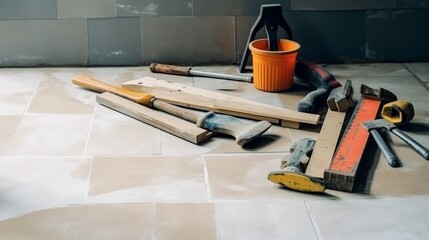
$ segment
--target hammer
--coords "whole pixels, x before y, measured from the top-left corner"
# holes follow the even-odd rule
[[[377,130],[383,128],[393,133],[410,146],[425,159],[429,161],[429,150],[402,131],[398,129],[396,125],[390,123],[383,119],[379,119],[371,121],[361,123],[371,134],[386,158],[390,166],[394,167],[399,165],[396,157],[393,153],[389,148]]]
[[[304,174],[305,170],[314,147],[316,141],[310,138],[304,138],[293,144],[290,150],[291,154],[287,160],[283,156],[282,162],[286,162],[283,167],[283,170],[279,171],[274,171],[270,172],[268,176],[268,180],[294,190],[304,192],[323,192],[325,188],[323,181],[320,179]]]
[[[199,127],[203,128],[216,133],[219,133],[233,136],[236,140],[237,144],[244,145],[258,137],[268,130],[272,125],[267,121],[262,121],[252,124],[246,124],[239,120],[231,116],[216,114],[212,112],[208,112],[202,116],[198,114],[162,101],[151,95],[150,94],[135,92],[115,86],[93,79],[89,77],[80,75],[73,78],[72,82],[77,85],[98,92],[109,92],[120,96],[148,107],[158,109],[184,119],[194,123]]]
[[[354,106],[353,93],[353,89],[351,80],[347,80],[345,84],[341,87],[338,87],[332,90],[327,100],[327,104],[330,110],[333,111],[343,112],[347,110],[350,107]]]

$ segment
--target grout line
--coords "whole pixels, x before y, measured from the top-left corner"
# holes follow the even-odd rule
[[[204,175],[205,181],[207,192],[208,202],[212,202],[212,199],[210,187],[208,175],[208,171],[207,164],[204,158],[204,154],[202,157],[201,155],[201,160],[203,164]]]
[[[165,134],[162,133],[160,129],[158,129],[159,139],[159,153],[157,154],[153,154],[156,155],[164,155],[163,142],[163,138],[166,138],[162,136]]]
[[[31,97],[29,102],[26,107],[22,115],[26,114],[30,106],[32,101],[38,90],[38,88],[39,88],[42,81],[45,76],[45,72],[43,71],[39,79],[39,81]]]
[[[158,212],[158,208],[157,210],[158,204],[156,202],[152,202],[149,204],[152,204],[153,210],[154,227],[152,234],[152,239],[159,239],[158,236],[159,235],[158,230],[158,226],[157,221],[158,223],[158,218],[157,214]]]
[[[3,152],[4,154],[9,148],[11,143],[15,137],[18,130],[21,124],[22,118],[23,120],[24,115],[28,114],[27,112],[38,89],[45,75],[45,73],[43,70],[41,73],[41,76],[39,77],[37,86],[36,86],[32,95],[26,107],[20,116],[19,122],[14,130],[14,131],[4,149]]]
[[[292,144],[295,142],[292,134],[290,131],[290,128],[287,128],[287,131],[291,140],[292,140]],[[290,148],[289,151],[290,153]]]
[[[317,220],[308,201],[305,200],[304,203],[306,207],[308,213],[314,230],[318,240],[322,240],[324,239],[318,224],[317,225]]]
[[[91,158],[90,161],[89,171],[88,173],[86,189],[87,189],[86,194],[84,197],[84,204],[88,204],[88,200],[90,188],[91,179],[92,169],[94,161],[94,158]]]
[[[87,132],[86,142],[84,148],[83,154],[83,158],[87,158],[90,156],[87,156],[87,151],[90,139],[90,135],[94,120],[95,117],[96,103],[93,108],[93,111],[89,126]],[[84,203],[87,204],[88,204],[88,200],[90,188],[90,182],[92,173],[92,169],[94,161],[94,157],[91,156],[90,159],[90,163],[88,175],[87,179],[87,183],[86,187],[87,189],[86,194],[84,197]]]
[[[94,120],[95,116],[95,109],[97,105],[94,105],[93,110],[92,116],[90,122],[88,129],[87,135],[86,138],[86,142],[84,148],[83,156],[86,157],[87,155],[87,151],[90,139],[90,135]]]
[[[417,80],[428,92],[429,90],[429,84],[426,84],[425,81],[424,81],[408,66],[406,65],[408,64],[402,64],[402,66]]]

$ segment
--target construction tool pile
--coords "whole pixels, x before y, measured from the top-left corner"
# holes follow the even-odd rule
[[[273,171],[268,174],[268,179],[289,189],[305,192],[323,192],[327,188],[337,190],[353,192],[356,181],[366,181],[358,178],[359,167],[371,136],[376,141],[389,165],[400,168],[400,161],[392,152],[379,133],[379,129],[386,129],[405,141],[425,159],[429,160],[429,150],[398,129],[398,126],[405,125],[414,118],[414,109],[412,104],[404,100],[398,100],[394,94],[383,88],[376,89],[365,85],[360,86],[361,99],[357,100],[353,98],[353,88],[351,80],[347,80],[344,85],[333,89],[325,101],[327,110],[317,141],[307,138],[297,141],[281,161],[281,170]],[[72,83],[102,93],[97,96],[97,102],[103,105],[165,131],[195,144],[202,144],[216,133],[232,136],[238,144],[244,146],[250,142],[255,141],[270,128],[272,124],[299,129],[302,124],[319,125],[320,115],[305,113],[272,106],[204,89],[193,87],[149,77],[125,82],[120,86],[115,86],[84,76],[75,76]],[[253,123],[244,123],[240,118],[254,119]],[[201,114],[186,108],[207,111]]]
[[[297,111],[273,106],[213,91],[149,77],[124,82],[121,86],[114,86],[87,76],[75,76],[72,81],[76,85],[102,93],[97,96],[98,103],[195,144],[202,144],[216,134],[228,135],[234,138],[237,144],[245,147],[249,142],[254,142],[270,128],[272,124],[284,127],[299,129],[304,125],[318,125],[322,122],[319,114],[325,115],[318,139],[303,138],[295,142],[290,150],[281,161],[281,169],[268,173],[268,180],[281,185],[288,189],[304,192],[324,192],[326,188],[343,191],[353,192],[357,182],[365,179],[359,179],[359,173],[364,154],[368,149],[368,142],[373,138],[381,150],[389,165],[393,167],[400,167],[400,160],[394,154],[378,131],[384,129],[400,138],[418,152],[424,159],[429,160],[429,150],[400,130],[397,126],[405,125],[414,118],[414,109],[412,104],[404,100],[398,100],[395,94],[383,88],[375,88],[364,85],[359,86],[361,96],[358,100],[353,98],[354,91],[351,80],[346,80],[344,86],[330,73],[318,65],[299,59],[295,65],[295,78],[308,84],[312,89],[297,105]],[[281,6],[277,4],[261,5],[261,14],[251,31],[247,45],[255,38],[256,32],[266,24],[269,45],[276,51],[277,29],[280,25],[292,40],[292,35],[290,28],[281,16]],[[252,84],[253,78],[248,75],[232,75],[197,71],[189,67],[176,66],[153,63],[149,66],[152,72],[187,76],[199,76],[245,82]],[[245,71],[249,52],[247,46],[240,66],[240,73]],[[246,123],[239,118],[251,119],[253,123]]]

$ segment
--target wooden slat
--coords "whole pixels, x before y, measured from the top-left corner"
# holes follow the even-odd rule
[[[157,79],[148,77],[145,78],[129,81],[122,84],[123,87],[133,91],[150,93],[159,99],[177,105],[203,110],[221,113],[258,120],[266,120],[272,123],[288,127],[299,128],[299,123],[303,123],[317,125],[319,120],[319,115],[304,113],[269,105],[212,91]]]
[[[213,133],[198,127],[195,124],[167,114],[162,112],[157,111],[110,93],[106,92],[97,96],[97,102],[112,109],[150,125],[174,135],[195,144],[199,144],[212,137]]]
[[[346,112],[342,112],[332,111],[328,109],[328,111],[323,124],[316,143],[308,165],[305,174],[313,177],[322,178],[324,177],[324,171],[329,168],[332,159],[340,136],[341,130],[343,126],[346,114]]]

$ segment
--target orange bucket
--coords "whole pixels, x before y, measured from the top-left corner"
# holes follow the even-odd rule
[[[294,72],[296,60],[300,44],[291,40],[283,39],[278,39],[278,45],[279,51],[268,51],[268,39],[259,39],[251,42],[249,45],[252,55],[253,69],[253,80],[255,88],[263,91],[272,92],[281,92],[290,89],[293,85]]]

